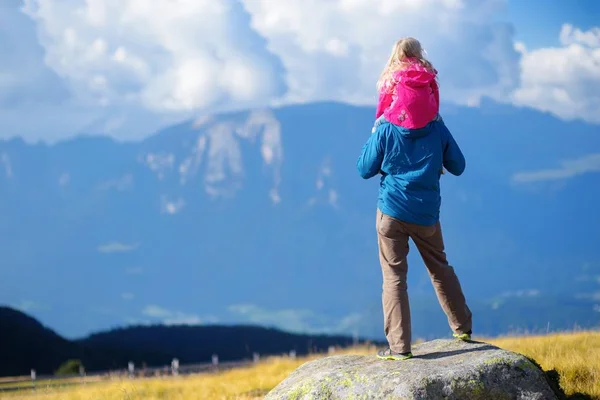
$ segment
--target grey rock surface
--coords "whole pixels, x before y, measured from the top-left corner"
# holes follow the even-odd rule
[[[406,361],[386,361],[377,359],[375,355],[363,356],[346,355],[329,357],[305,363],[265,396],[265,400],[286,399],[292,400],[359,399],[396,399],[503,400],[515,399],[524,400],[552,400],[558,398],[541,370],[524,356],[481,342],[466,343],[458,340],[436,340],[413,346],[414,358]]]

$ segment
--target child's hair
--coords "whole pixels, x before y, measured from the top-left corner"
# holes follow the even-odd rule
[[[393,73],[403,68],[407,64],[406,59],[411,58],[417,59],[419,63],[429,70],[433,71],[435,70],[431,62],[426,59],[423,54],[424,52],[420,42],[416,39],[411,37],[405,37],[397,41],[394,46],[384,69],[383,70],[377,83],[377,89],[381,90],[385,82],[390,79]]]

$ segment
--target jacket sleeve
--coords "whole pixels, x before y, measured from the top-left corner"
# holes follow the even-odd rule
[[[382,165],[384,154],[383,132],[386,128],[384,126],[380,126],[373,134],[371,134],[369,139],[363,147],[362,152],[357,161],[357,168],[360,175],[363,179],[369,179],[375,176],[380,172]]]
[[[431,83],[431,86],[434,97],[438,108],[438,110],[440,106],[439,93],[439,87],[436,81],[434,79]]]
[[[444,136],[443,161],[443,165],[446,170],[452,174],[456,176],[460,176],[464,171],[466,167],[466,163],[465,158],[459,146],[453,137],[451,133],[443,123]]]
[[[390,105],[391,105],[392,101],[392,96],[384,90],[379,95],[375,118],[379,118]]]

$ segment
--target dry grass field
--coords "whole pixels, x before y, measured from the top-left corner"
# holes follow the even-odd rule
[[[0,394],[1,399],[57,400],[149,400],[166,399],[179,400],[262,399],[266,393],[280,382],[296,368],[308,360],[315,359],[324,355],[313,355],[305,358],[292,359],[287,357],[275,357],[267,359],[251,367],[217,373],[165,378],[123,379],[61,388],[38,385],[35,392],[30,388],[15,392]],[[476,338],[509,350],[521,353],[534,359],[546,370],[555,369],[561,376],[561,386],[569,396],[579,392],[593,399],[600,399],[600,332],[578,332],[546,335],[542,336],[519,336],[490,339]],[[372,354],[375,348],[353,348],[339,351],[340,353],[363,354]]]

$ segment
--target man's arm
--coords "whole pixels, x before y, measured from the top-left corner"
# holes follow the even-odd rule
[[[443,122],[442,123],[444,131],[445,141],[445,146],[443,150],[443,165],[447,171],[456,176],[460,176],[464,171],[466,167],[466,163],[465,158],[459,146],[453,137],[451,133],[447,128]]]
[[[370,179],[379,173],[382,165],[384,152],[384,145],[383,141],[384,135],[383,133],[386,128],[385,126],[380,126],[374,133],[370,135],[369,139],[363,147],[362,152],[357,161],[357,168],[361,177],[364,179]]]

